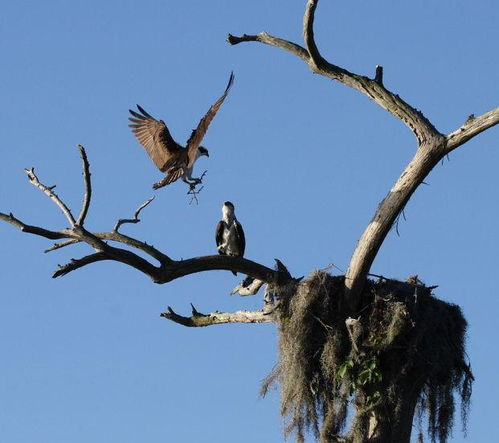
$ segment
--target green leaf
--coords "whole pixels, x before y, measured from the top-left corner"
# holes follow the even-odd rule
[[[346,364],[344,364],[338,369],[337,374],[339,378],[343,378],[345,376],[347,368]]]

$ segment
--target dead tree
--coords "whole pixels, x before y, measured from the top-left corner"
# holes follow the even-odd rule
[[[286,432],[295,432],[299,442],[304,440],[305,431],[312,430],[320,441],[379,442],[409,442],[415,412],[427,413],[430,439],[444,441],[452,428],[455,391],[461,395],[464,416],[471,393],[472,374],[464,352],[465,320],[458,307],[432,297],[431,290],[416,277],[400,282],[380,277],[375,281],[368,279],[370,267],[387,234],[414,192],[436,164],[452,151],[487,129],[499,123],[499,107],[477,117],[471,116],[453,132],[444,135],[420,112],[384,86],[382,66],[375,66],[373,78],[353,73],[326,60],[320,53],[314,40],[314,17],[318,0],[308,0],[303,20],[304,46],[262,32],[256,35],[228,36],[228,43],[259,42],[288,51],[304,61],[313,72],[344,84],[364,94],[409,127],[417,139],[416,153],[381,203],[357,244],[345,276],[335,277],[323,272],[316,272],[303,281],[292,277],[281,262],[277,260],[275,270],[244,258],[215,255],[175,260],[148,243],[118,232],[123,223],[137,223],[139,214],[150,201],[140,206],[132,219],[120,219],[110,232],[88,232],[84,226],[92,195],[89,164],[83,147],[78,146],[83,163],[84,195],[81,210],[76,218],[53,188],[40,182],[33,169],[25,170],[30,183],[42,191],[60,208],[68,223],[68,228],[56,231],[24,223],[12,214],[0,213],[0,219],[28,233],[59,241],[46,250],[52,251],[78,243],[87,243],[95,252],[59,266],[52,277],[59,277],[95,262],[111,260],[123,263],[147,275],[154,283],[163,284],[190,274],[217,269],[236,271],[249,277],[233,291],[243,295],[253,295],[265,284],[265,307],[260,311],[218,312],[203,315],[193,307],[191,317],[180,316],[170,306],[162,316],[181,325],[195,327],[227,323],[276,322],[280,333],[280,362],[264,383],[263,392],[273,381],[281,384],[281,411],[287,420]],[[348,407],[354,408],[354,418],[349,431],[344,433]],[[133,249],[149,257],[145,259]]]

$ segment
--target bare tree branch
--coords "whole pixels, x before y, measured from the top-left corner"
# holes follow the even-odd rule
[[[218,255],[204,256],[176,261],[175,260],[165,261],[157,268],[146,260],[130,251],[106,245],[106,248],[97,252],[102,252],[106,255],[108,260],[114,260],[128,265],[140,271],[148,276],[156,283],[163,284],[188,275],[201,272],[215,270],[227,270],[245,273],[250,275],[254,275],[268,283],[274,283],[278,285],[286,283],[289,279],[286,275],[257,263],[240,257],[234,257]],[[87,257],[83,257],[78,267],[69,266],[67,271],[62,274],[58,274],[54,276],[64,275],[73,270],[80,268],[86,264]],[[88,262],[92,264],[95,260]]]
[[[67,246],[75,244],[80,243],[80,240],[78,239],[73,239],[58,243],[55,243],[50,247],[44,250],[45,254],[46,253],[59,249],[60,249]],[[55,237],[58,238],[60,237]]]
[[[84,196],[81,210],[77,220],[76,224],[83,226],[89,207],[92,191],[90,176],[89,163],[86,154],[85,150],[82,145],[78,145],[77,148],[79,150],[82,161],[83,175],[85,187]]]
[[[133,247],[142,251],[148,254],[157,260],[161,263],[167,263],[172,261],[169,257],[151,245],[120,233],[114,231],[107,233],[100,233],[94,234],[98,237],[104,240],[116,241],[129,246]]]
[[[171,259],[166,255],[152,246],[146,243],[120,233],[115,231],[110,232],[96,233],[92,234],[101,240],[105,240],[119,242],[128,246],[130,246],[140,250],[148,254],[152,257],[156,259],[161,263],[171,261]],[[49,252],[74,244],[79,243],[83,240],[77,239],[72,239],[65,242],[56,243],[43,252]]]
[[[253,41],[258,42],[279,48],[287,51],[299,57],[307,63],[309,63],[310,58],[307,50],[300,46],[294,43],[271,35],[265,32],[262,32],[256,35],[249,35],[245,34],[239,37],[228,34],[227,38],[227,42],[234,45],[244,42],[249,42]]]
[[[182,316],[174,312],[172,308],[168,306],[168,311],[160,314],[160,316],[168,319],[176,323],[189,327],[202,327],[220,324],[235,323],[264,323],[273,321],[272,316],[264,314],[263,311],[248,311],[226,312],[221,312],[217,311],[207,314],[200,314],[192,305],[192,315],[188,317]]]
[[[249,296],[254,295],[258,292],[261,287],[266,282],[251,277],[247,277],[231,291],[231,295],[238,294],[241,296]]]
[[[414,192],[433,168],[445,156],[444,143],[436,140],[434,144],[426,145],[420,147],[395,184],[380,204],[373,217],[358,242],[350,261],[345,278],[345,284],[347,291],[347,295],[352,297],[353,307],[356,303],[357,297],[362,289],[369,270],[385,238],[398,216],[405,206]]]
[[[0,219],[16,227],[23,232],[32,234],[44,237],[50,239],[56,239],[67,238],[68,236],[62,232],[58,232],[49,230],[35,226],[25,224],[19,220],[11,213],[8,215],[0,212]]]
[[[153,201],[155,197],[154,196],[148,199],[148,200],[138,207],[134,214],[134,218],[132,219],[119,219],[114,228],[113,231],[117,232],[122,224],[128,223],[132,223],[135,224],[140,222],[140,218],[139,220],[138,217],[141,211]]]
[[[459,128],[446,136],[446,153],[450,152],[454,149],[460,146],[469,140],[487,129],[496,125],[499,123],[499,107],[498,107],[478,117],[470,116],[466,122]]]
[[[34,168],[29,169],[24,170],[28,177],[30,183],[39,189],[47,195],[54,203],[58,205],[61,210],[68,220],[71,226],[74,226],[76,222],[70,210],[62,201],[53,191],[56,186],[49,187],[41,183],[37,177],[34,172]]]
[[[316,70],[322,67],[327,64],[326,60],[320,54],[315,42],[314,35],[313,26],[315,14],[315,10],[317,6],[318,1],[308,1],[307,3],[303,21],[303,30],[304,40],[310,56],[310,60],[309,65],[311,62]]]
[[[80,259],[73,259],[68,263],[64,265],[59,265],[57,272],[56,270],[52,276],[54,278],[66,275],[70,272],[92,263],[99,261],[107,260],[111,259],[103,252],[99,252],[94,254],[86,256]]]
[[[359,295],[363,287],[371,265],[388,232],[414,192],[434,166],[451,151],[476,135],[499,122],[499,110],[495,109],[477,118],[470,119],[458,130],[446,136],[442,135],[428,119],[418,110],[384,87],[383,82],[383,69],[380,65],[376,66],[375,78],[371,79],[348,71],[327,61],[320,53],[314,40],[314,20],[318,0],[307,0],[303,21],[303,27],[306,50],[295,44],[264,33],[235,37],[229,34],[228,43],[235,44],[252,41],[268,44],[290,52],[306,62],[312,71],[339,82],[359,91],[406,124],[414,133],[418,142],[418,150],[395,184],[380,204],[375,214],[362,235],[352,256],[345,278],[345,291],[353,310],[357,304]]]
[[[81,241],[86,243],[93,247],[96,251],[96,252],[105,254],[108,260],[114,260],[128,265],[140,271],[150,277],[154,282],[158,282],[157,279],[159,275],[159,268],[153,265],[145,259],[130,251],[120,248],[112,247],[93,234],[80,227],[76,226],[73,230],[75,234]],[[74,268],[70,266],[67,271],[60,275],[64,275],[73,270],[84,266],[89,259],[88,257],[84,257],[78,260],[78,262],[84,263]],[[95,262],[95,260],[90,260],[89,263]]]
[[[155,283],[162,284],[195,273],[213,270],[226,270],[240,272],[253,277],[267,283],[283,284],[290,280],[289,274],[278,270],[274,270],[245,258],[217,255],[205,256],[176,261],[170,258],[152,246],[140,241],[117,232],[101,233],[93,234],[78,226],[58,232],[25,224],[13,216],[0,213],[0,218],[24,232],[37,235],[51,239],[58,239],[67,238],[71,240],[51,246],[48,250],[53,250],[79,242],[85,242],[95,249],[97,253],[71,262],[63,266],[54,273],[54,277],[65,275],[88,264],[104,260],[114,260],[128,265],[140,271],[150,277]],[[131,251],[110,246],[103,240],[112,240],[136,248],[147,253],[160,262],[161,266],[157,267]]]
[[[161,273],[161,282],[164,283],[195,273],[213,270],[225,270],[239,272],[251,276],[268,283],[283,284],[289,280],[287,276],[278,271],[272,269],[242,257],[234,257],[222,255],[211,255],[198,257],[177,261],[173,261],[170,263],[162,266]]]
[[[412,107],[398,96],[385,88],[383,84],[364,76],[352,73],[343,68],[330,63],[323,58],[317,48],[314,40],[313,27],[318,0],[308,0],[303,20],[304,37],[308,50],[294,43],[275,37],[263,32],[257,35],[244,35],[240,37],[229,35],[227,39],[230,44],[236,44],[249,41],[255,41],[271,45],[295,54],[307,63],[312,71],[334,80],[338,81],[362,93],[407,125],[415,134],[420,144],[432,138],[439,133],[429,120],[419,111]],[[311,56],[308,55],[311,50]]]

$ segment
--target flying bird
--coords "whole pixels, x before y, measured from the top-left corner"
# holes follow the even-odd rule
[[[245,246],[245,236],[242,226],[236,218],[234,210],[234,205],[228,201],[224,201],[222,208],[222,220],[219,221],[216,228],[216,243],[219,254],[240,257],[244,256]],[[238,272],[232,271],[235,276]]]
[[[137,104],[138,111],[128,110],[132,116],[128,119],[132,122],[129,126],[139,142],[145,149],[150,158],[159,169],[167,175],[153,186],[154,190],[174,182],[180,178],[192,187],[202,182],[200,178],[192,177],[194,163],[201,156],[209,156],[208,150],[200,145],[211,122],[224,101],[233,83],[234,77],[232,72],[223,94],[210,108],[193,131],[185,147],[177,143],[173,138],[163,120],[157,120]]]

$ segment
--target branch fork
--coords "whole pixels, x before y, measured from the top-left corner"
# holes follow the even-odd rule
[[[155,283],[162,284],[195,273],[212,270],[227,270],[239,272],[253,277],[259,283],[255,283],[250,291],[260,287],[264,283],[280,284],[289,280],[292,276],[281,268],[275,270],[242,257],[215,255],[196,257],[184,260],[174,260],[164,253],[147,243],[123,234],[119,232],[119,228],[126,223],[138,223],[140,212],[151,203],[153,198],[149,199],[137,208],[133,218],[118,220],[112,231],[92,233],[86,230],[83,226],[89,207],[91,199],[91,192],[90,167],[85,150],[80,144],[78,148],[82,160],[84,183],[84,196],[81,210],[76,220],[69,208],[54,191],[55,186],[47,186],[40,181],[32,168],[25,171],[31,184],[39,189],[56,204],[68,220],[70,227],[56,231],[26,224],[11,214],[0,213],[0,219],[16,227],[24,232],[44,237],[53,240],[63,240],[52,245],[44,252],[49,252],[79,243],[86,243],[94,249],[95,253],[76,259],[72,259],[67,263],[59,266],[53,275],[54,278],[62,276],[95,262],[108,260],[117,261],[137,269],[152,279]],[[130,250],[110,245],[110,241],[136,249],[144,253],[157,262],[156,264],[138,255]]]
[[[383,83],[383,69],[381,65],[376,66],[374,79],[350,72],[329,62],[321,54],[314,39],[314,23],[315,13],[319,0],[307,0],[303,20],[303,31],[305,47],[264,32],[254,35],[244,34],[240,36],[228,35],[227,40],[232,46],[246,42],[257,42],[272,46],[291,53],[305,62],[313,72],[339,82],[360,92],[404,123],[414,134],[417,140],[418,148],[415,155],[381,203],[357,244],[352,256],[345,278],[345,296],[352,310],[355,311],[370,268],[387,234],[412,195],[435,165],[439,163],[447,154],[475,136],[499,123],[499,108],[494,109],[478,117],[469,118],[464,124],[455,131],[447,135],[441,134],[431,122],[417,109],[407,103],[398,95],[388,90]]]

